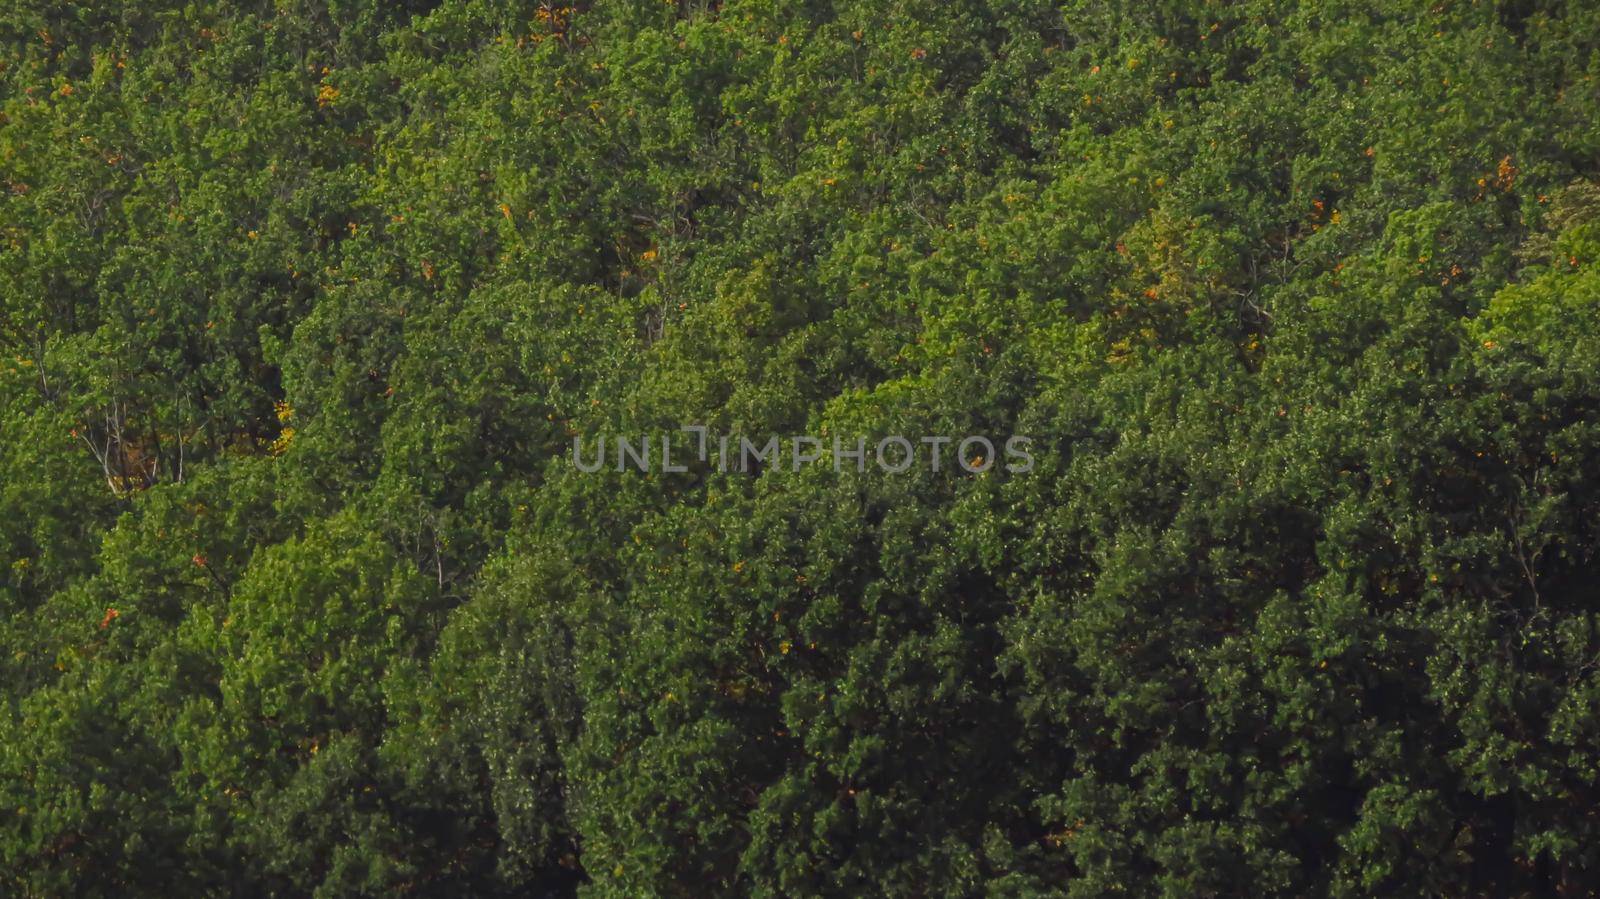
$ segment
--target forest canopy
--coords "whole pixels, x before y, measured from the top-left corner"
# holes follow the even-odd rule
[[[519,0],[0,1],[0,892],[7,895],[844,896],[1576,896],[1600,893],[1600,4],[1549,0],[1129,0]],[[731,435],[1028,435],[1030,470],[817,465],[582,471],[573,439],[674,432],[686,422]]]

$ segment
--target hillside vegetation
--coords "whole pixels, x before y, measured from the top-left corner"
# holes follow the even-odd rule
[[[1580,896],[1600,890],[1600,4],[1546,0],[1136,0],[597,0],[569,6],[505,0],[0,1],[0,893],[19,896],[344,895],[512,896]],[[727,435],[1030,435],[1032,471],[774,465],[757,472],[576,469],[573,438],[674,434],[685,423]]]

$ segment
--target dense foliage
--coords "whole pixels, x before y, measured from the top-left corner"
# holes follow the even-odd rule
[[[1245,0],[602,0],[565,7],[522,0],[2,2],[0,72],[0,893],[23,896],[226,895],[1587,895],[1600,886],[1600,5],[1549,0]],[[577,471],[572,437],[665,432],[692,421],[721,434],[1031,434],[1031,473],[771,467],[758,473]]]

